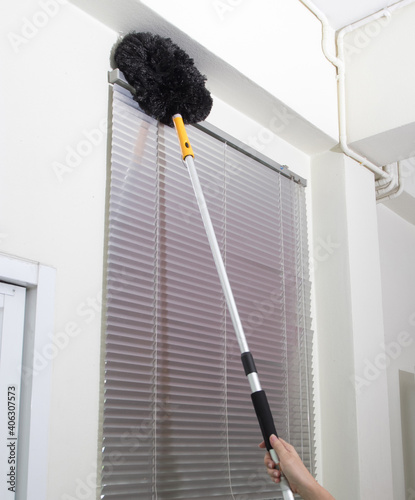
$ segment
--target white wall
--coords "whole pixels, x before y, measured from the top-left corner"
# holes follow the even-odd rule
[[[347,130],[350,145],[376,163],[383,165],[414,156],[413,136],[415,129],[415,100],[413,89],[415,82],[415,71],[413,65],[408,62],[415,48],[415,34],[413,28],[415,17],[415,3],[394,11],[391,16],[381,18],[345,36],[344,42],[346,69]]]
[[[105,237],[104,229],[107,152],[106,136],[109,54],[120,30],[141,21],[132,8],[141,2],[76,1],[105,18],[107,27],[63,0],[29,0],[1,5],[1,60],[7,71],[2,81],[0,127],[3,173],[0,195],[2,213],[8,213],[0,222],[0,251],[57,267],[55,339],[70,339],[53,359],[53,385],[51,415],[48,500],[93,499],[99,450],[99,387],[101,336],[100,300],[102,287]],[[367,486],[358,483],[360,465],[374,480],[379,472],[369,460],[377,433],[362,437],[357,430],[366,403],[354,399],[354,388],[349,379],[355,368],[354,363],[377,355],[377,343],[383,332],[377,287],[376,260],[372,262],[370,250],[376,252],[377,235],[370,224],[376,225],[371,175],[339,154],[330,153],[313,165],[312,192],[308,189],[309,207],[313,201],[312,239],[318,296],[316,332],[320,373],[321,399],[317,389],[318,434],[323,450],[319,476],[337,491],[351,491],[356,500]],[[210,2],[181,2],[181,14],[171,10],[172,2],[156,0],[145,2],[185,32],[215,54],[210,63],[222,58],[254,81],[258,94],[261,85],[270,93],[311,129],[300,129],[315,140],[315,130],[331,139],[337,135],[334,70],[321,54],[320,24],[306,9],[289,0],[262,3],[260,9],[251,2],[233,2],[234,8],[224,12],[223,23]],[[289,140],[272,133],[269,118],[257,121],[243,113],[245,102],[238,104],[238,86],[234,88],[233,106],[217,97],[209,121],[310,180],[310,156],[293,145],[300,130],[292,125]],[[374,395],[373,409],[382,411],[388,405],[381,376]],[[366,327],[372,329],[374,345],[355,342],[354,335],[364,335]],[[387,443],[374,444],[384,468],[389,458]],[[387,476],[375,487],[384,489],[376,498],[391,499]],[[345,392],[342,402],[332,402],[338,394],[336,379]],[[374,299],[361,306],[362,290]],[[354,445],[358,446],[360,463],[355,462]],[[377,419],[375,429],[380,430],[386,421]],[[341,433],[343,422],[352,434]],[[407,233],[397,229],[397,240]],[[362,209],[369,217],[359,221]],[[224,40],[232,32],[232,45]],[[333,350],[344,343],[345,351]],[[45,356],[39,352],[39,367]],[[356,194],[354,184],[362,183]],[[128,3],[128,12],[119,7]],[[213,17],[215,36],[211,38]],[[170,29],[167,20],[162,30]],[[343,473],[346,461],[349,473]]]
[[[53,372],[50,416],[48,500],[95,499],[99,493],[96,489],[97,458],[100,450],[99,427],[101,328],[101,302],[104,259],[107,152],[108,73],[111,49],[117,38],[117,33],[64,0],[28,0],[1,6],[1,60],[5,71],[0,96],[0,139],[2,143],[2,182],[0,186],[1,213],[8,215],[0,221],[0,252],[51,265],[57,269],[55,328],[50,334],[50,343],[55,345],[56,354],[49,356],[47,345],[36,354],[35,367],[40,373],[46,364],[53,364]],[[301,176],[308,177],[310,157],[273,134],[265,127],[248,118],[219,99],[215,99],[215,107],[210,118],[212,123],[282,163],[286,163]]]
[[[258,2],[241,1],[181,0],[142,0],[145,4],[191,37],[272,95],[277,97],[288,107],[331,136],[337,138],[338,134],[336,101],[337,97],[335,74],[335,69],[325,58],[321,49],[321,24],[300,2],[288,0],[262,0]]]
[[[375,385],[365,379],[365,359],[374,359],[378,352],[378,345],[383,341],[382,304],[380,289],[380,272],[375,199],[373,174],[342,154],[328,152],[313,159],[311,175],[315,274],[314,278],[316,309],[315,315],[318,349],[319,377],[318,381],[321,403],[321,443],[323,483],[338,500],[375,498],[379,500],[389,500],[393,498],[391,477],[383,473],[391,466],[391,451],[386,374],[380,374]],[[381,457],[381,469],[374,457]],[[347,468],[347,474],[341,474],[341,467]]]
[[[106,174],[106,124],[108,101],[107,71],[109,67],[109,52],[117,36],[111,30],[88,17],[71,5],[53,0],[48,2],[24,1],[2,4],[0,45],[3,74],[0,98],[0,140],[2,144],[0,196],[1,203],[0,248],[2,252],[50,265],[57,269],[55,328],[56,343],[60,339],[56,353],[46,347],[36,354],[35,367],[40,374],[45,364],[53,363],[52,400],[50,419],[48,500],[61,500],[65,494],[74,496],[80,481],[85,481],[95,468],[98,449],[98,417],[101,327],[100,306],[102,284]]]
[[[123,33],[133,30],[149,31],[170,37],[194,59],[198,68],[208,77],[207,86],[216,96],[244,113],[291,144],[309,154],[325,151],[337,143],[336,69],[326,60],[321,51],[321,24],[300,2],[288,0],[262,0],[256,3],[237,0],[181,0],[173,2],[164,0],[122,0],[122,10],[113,0],[70,0],[75,4],[118,32]]]
[[[392,448],[392,468],[394,483],[395,498],[400,500],[405,498],[404,486],[402,440],[399,385],[399,370],[415,373],[415,263],[414,259],[415,237],[415,226],[409,223],[381,204],[378,207],[378,218],[383,305],[383,314],[385,329],[385,337],[384,344],[388,347],[389,353],[386,367],[383,370],[381,365],[377,366],[378,370],[387,374],[389,392]],[[384,352],[384,346],[377,345],[379,353]]]

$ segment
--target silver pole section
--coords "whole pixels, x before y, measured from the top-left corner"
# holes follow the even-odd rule
[[[183,160],[187,167],[201,215],[214,260],[233,324],[241,352],[249,352],[248,346],[238,312],[220,250],[202,189],[200,183],[193,157],[189,155]],[[285,477],[281,475],[280,486],[284,500],[294,500],[293,494]],[[252,373],[247,376],[252,392],[261,391],[261,387],[257,373]],[[272,460],[276,463],[280,462],[274,449],[270,449],[270,453]]]
[[[194,163],[193,157],[189,155],[184,160],[187,167],[201,215],[205,228],[207,236],[222,287],[231,317],[237,338],[241,353],[248,352],[249,350],[239,315],[221,254],[205,199]]]

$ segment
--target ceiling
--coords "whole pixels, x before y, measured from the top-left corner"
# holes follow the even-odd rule
[[[397,122],[396,100],[406,102],[407,96],[411,96],[410,103],[415,102],[412,90],[415,84],[415,67],[411,62],[410,56],[415,50],[415,33],[411,24],[415,18],[415,0],[293,0],[299,3],[312,4],[326,16],[333,29],[338,30],[402,1],[402,5],[413,4],[410,16],[403,14],[398,18],[411,26],[396,35],[377,38],[376,44],[370,42],[368,47],[378,50],[358,52],[371,58],[371,72],[364,70],[359,73],[359,66],[356,61],[357,89],[354,93],[357,99],[356,109],[370,118],[380,112],[384,123],[391,113],[393,118],[389,127],[378,133],[362,133],[351,141],[349,133],[348,140],[358,153],[381,166],[401,159],[410,161],[411,173],[415,162],[414,150],[415,112],[405,121]],[[190,35],[148,6],[159,3],[170,8],[171,0],[123,0],[117,3],[112,0],[69,0],[119,34],[134,30],[153,31],[165,36],[170,36],[194,58],[203,65],[205,73],[209,75],[210,87],[215,96],[265,127],[269,126],[277,108],[285,116],[287,109],[283,102],[235,68],[232,64],[217,56],[201,43],[195,41]],[[329,150],[335,151],[338,137],[328,135],[290,108],[290,121],[279,133],[279,137],[310,156]],[[415,186],[412,193],[386,202],[390,208],[415,225]],[[395,50],[389,46],[379,49],[381,40],[388,45],[394,39],[399,47]],[[363,96],[361,81],[369,82],[366,86],[370,100]],[[377,92],[371,92],[369,74],[374,81]],[[389,102],[391,111],[385,118],[385,102]],[[367,108],[369,100],[377,113],[368,112]],[[357,61],[364,66],[366,59],[361,56]],[[399,77],[404,69],[408,75],[404,78]],[[393,70],[387,71],[391,64],[390,60],[394,61]],[[181,0],[181,4],[192,3],[187,0]],[[403,106],[413,111],[414,106]],[[373,156],[381,153],[382,159]],[[355,113],[358,122],[361,115]],[[366,106],[358,106],[362,101]],[[182,24],[188,22],[187,16]],[[202,4],[211,4],[206,0]],[[391,99],[385,101],[385,95]],[[397,206],[390,206],[392,202]]]
[[[326,15],[332,27],[336,30],[364,18],[397,2],[397,0],[325,0],[312,0],[315,6]]]

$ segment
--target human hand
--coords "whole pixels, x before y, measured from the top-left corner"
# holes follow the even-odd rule
[[[321,500],[325,499],[329,500],[334,499],[325,489],[320,486],[307,469],[293,446],[281,439],[273,435],[270,438],[270,443],[279,458],[279,465],[275,463],[267,451],[264,458],[264,463],[267,469],[267,473],[274,482],[278,484],[281,480],[281,471],[288,481],[291,489],[294,493],[298,493],[306,500]],[[265,443],[263,442],[259,446],[265,449]],[[278,470],[277,465],[278,465],[280,470]]]
[[[276,452],[280,460],[279,465],[280,470],[276,469],[277,464],[272,459],[268,451],[264,458],[264,463],[267,468],[267,472],[273,481],[278,484],[280,482],[281,474],[280,469],[286,477],[290,485],[290,487],[294,493],[300,493],[301,485],[308,482],[315,481],[307,469],[293,446],[281,439],[273,435],[270,438],[270,443]],[[265,449],[265,443],[261,443],[260,447]]]

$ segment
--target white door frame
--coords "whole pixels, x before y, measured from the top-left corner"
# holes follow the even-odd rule
[[[19,430],[18,471],[19,488],[16,495],[16,500],[36,500],[47,497],[48,446],[52,367],[50,362],[41,371],[33,376],[33,360],[35,352],[42,352],[42,348],[50,341],[49,335],[53,332],[54,324],[54,307],[56,272],[54,268],[0,253],[0,281],[26,287],[26,301],[24,335],[25,344],[23,353],[24,381],[21,400]],[[21,448],[27,451],[21,453]]]
[[[24,333],[24,324],[26,301],[26,288],[12,284],[0,283],[0,306],[2,310],[2,318],[0,318],[0,439],[1,450],[0,455],[0,465],[1,477],[8,479],[0,484],[1,498],[12,500],[16,500],[16,487],[18,456],[18,448],[20,443],[19,422],[21,387],[22,360]]]

